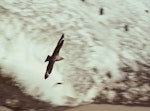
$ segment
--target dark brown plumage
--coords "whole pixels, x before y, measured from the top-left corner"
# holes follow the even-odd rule
[[[49,61],[49,63],[48,63],[45,75],[45,78],[46,80],[52,71],[55,61],[59,61],[63,59],[64,58],[59,56],[59,52],[64,42],[63,37],[64,39],[64,35],[63,33],[59,41],[58,42],[56,47],[52,55],[53,56],[50,56],[48,55],[45,61],[45,62]]]

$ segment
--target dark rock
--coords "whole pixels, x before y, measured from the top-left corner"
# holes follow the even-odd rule
[[[149,10],[145,10],[146,13],[149,13]]]
[[[100,8],[99,13],[101,15],[105,14],[104,13],[104,9],[102,8]]]
[[[129,26],[127,25],[124,26],[125,31],[129,31]]]
[[[43,102],[39,100],[35,99],[32,97],[28,95],[27,95],[20,90],[15,84],[17,84],[10,78],[6,77],[2,77],[2,75],[0,75],[0,89],[4,89],[0,91],[0,111],[62,111],[66,109],[68,107],[54,107],[49,104],[50,103]]]

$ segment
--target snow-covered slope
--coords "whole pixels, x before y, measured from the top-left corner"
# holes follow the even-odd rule
[[[81,0],[23,0],[0,0],[0,63],[2,70],[4,76],[11,76],[26,93],[31,95],[36,98],[49,102],[55,105],[65,105],[72,106],[94,102],[101,102],[103,101],[111,103],[134,104],[149,104],[150,98],[150,82],[149,84],[150,76],[150,25],[150,0],[96,0],[85,0],[84,2]],[[51,54],[55,47],[62,33],[65,33],[65,42],[60,53],[65,59],[55,64],[53,71],[49,78],[45,81],[44,76],[47,63],[44,62],[48,54]],[[104,13],[101,15],[99,10],[103,8]],[[128,27],[128,31],[124,30]]]

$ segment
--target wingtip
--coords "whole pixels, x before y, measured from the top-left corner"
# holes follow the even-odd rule
[[[44,78],[47,79],[49,75],[46,73]]]
[[[62,40],[64,37],[64,32],[61,37]]]

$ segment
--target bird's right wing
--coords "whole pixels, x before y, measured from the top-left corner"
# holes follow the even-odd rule
[[[63,33],[59,41],[58,42],[56,47],[52,55],[53,57],[59,55],[59,52],[64,42],[63,37],[64,39],[64,35]]]

